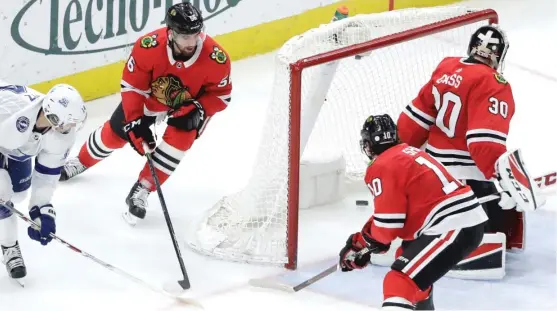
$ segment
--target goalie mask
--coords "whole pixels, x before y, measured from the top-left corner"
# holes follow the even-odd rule
[[[398,144],[399,143],[396,125],[392,119],[387,113],[383,115],[371,116],[366,119],[366,120],[361,131],[361,136],[360,145],[363,153],[372,161],[380,154],[389,148]]]
[[[471,37],[467,52],[470,57],[476,56],[490,61],[490,66],[501,73],[504,68],[504,61],[509,45],[508,40],[504,31],[494,24],[491,25],[483,26],[477,29]]]

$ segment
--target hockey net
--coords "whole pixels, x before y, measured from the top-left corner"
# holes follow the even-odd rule
[[[361,153],[359,143],[361,126],[368,115],[388,113],[396,120],[401,111],[416,95],[441,59],[447,56],[464,56],[471,34],[480,25],[497,22],[497,12],[455,6],[441,7],[400,10],[368,15],[360,15],[329,23],[292,38],[282,46],[276,57],[274,86],[251,179],[242,191],[222,198],[203,217],[186,239],[189,246],[200,253],[228,260],[256,263],[284,264],[288,268],[295,269],[297,261],[299,178],[300,157],[316,159],[339,152],[346,161],[345,175],[347,179],[362,181],[368,161]]]

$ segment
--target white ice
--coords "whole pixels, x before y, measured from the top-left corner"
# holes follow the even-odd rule
[[[363,271],[335,274],[296,294],[289,294],[249,287],[246,282],[249,278],[282,274],[284,280],[293,282],[308,276],[333,263],[348,234],[357,231],[372,211],[354,207],[350,198],[347,205],[302,212],[300,223],[300,270],[285,274],[284,268],[258,266],[226,262],[198,255],[185,247],[182,240],[188,221],[209,207],[223,195],[235,190],[248,179],[255,156],[265,109],[268,104],[273,80],[273,53],[233,63],[234,87],[233,102],[227,110],[214,118],[204,135],[189,152],[163,189],[192,285],[189,295],[199,300],[207,310],[299,310],[369,310],[381,306],[381,281],[386,269],[373,266]],[[133,229],[124,223],[120,215],[125,209],[124,199],[145,162],[126,146],[76,180],[60,185],[53,201],[57,210],[58,235],[95,256],[157,286],[169,281],[178,281],[181,276],[157,197],[152,194],[147,218]],[[557,87],[556,28],[556,3],[549,0],[505,0],[493,1],[473,0],[464,3],[476,7],[490,7],[496,9],[511,41],[505,76],[512,84],[517,106],[509,141],[510,147],[520,147],[534,176],[557,168],[555,136],[557,129],[553,88]],[[21,288],[10,281],[6,273],[0,272],[0,310],[54,310],[186,310],[190,309],[133,283],[54,242],[45,247],[27,238],[25,223],[20,223],[19,231],[22,250],[28,269],[25,288]],[[467,281],[444,278],[435,286],[435,302],[438,309],[557,309],[556,260],[556,217],[554,212],[540,211],[528,214],[526,253],[508,256],[508,277],[498,282]],[[119,94],[91,102],[88,106],[91,116],[74,149],[74,155],[90,131],[104,122],[119,101]],[[546,205],[557,211],[557,198],[550,197]],[[18,205],[19,210],[26,210],[26,205]]]

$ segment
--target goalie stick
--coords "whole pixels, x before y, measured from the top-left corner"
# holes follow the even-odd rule
[[[80,249],[66,241],[56,235],[51,233],[50,236],[55,240],[75,252],[91,260],[109,270],[116,273],[125,278],[143,286],[155,292],[176,300],[177,302],[203,308],[198,302],[192,299],[177,296],[173,295],[134,276],[123,270],[103,261],[92,255]],[[32,226],[40,230],[40,227],[37,223],[26,216],[14,207],[7,204],[3,206],[7,208],[18,217]]]

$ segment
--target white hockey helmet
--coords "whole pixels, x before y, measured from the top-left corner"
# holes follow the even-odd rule
[[[87,117],[87,111],[83,99],[77,90],[73,87],[67,84],[57,84],[48,91],[45,95],[42,102],[42,108],[45,116],[56,131],[63,133],[69,132],[72,128],[77,127],[78,131],[81,128]]]

